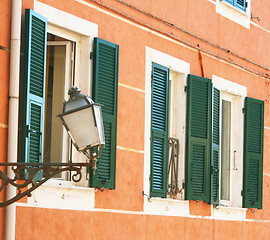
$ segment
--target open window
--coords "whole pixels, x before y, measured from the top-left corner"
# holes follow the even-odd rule
[[[113,189],[115,185],[116,139],[117,123],[116,125],[117,113],[118,60],[118,45],[101,39],[97,38],[97,25],[41,3],[35,5],[39,13],[30,9],[26,9],[25,19],[24,57],[21,108],[22,115],[21,130],[21,154],[20,161],[25,162],[47,162],[56,163],[72,161],[76,162],[81,156],[74,151],[70,141],[60,121],[56,116],[62,111],[62,104],[64,100],[68,100],[68,89],[74,84],[80,87],[85,94],[92,95],[94,101],[103,105],[103,116],[105,132],[106,145],[98,161],[98,169],[95,175],[91,174],[90,182],[86,183],[92,187],[105,187]],[[64,180],[69,180],[69,176],[64,173],[55,177]],[[41,171],[36,180],[41,180],[42,176]],[[46,16],[49,11],[48,20],[41,15]],[[89,59],[91,51],[93,58]]]

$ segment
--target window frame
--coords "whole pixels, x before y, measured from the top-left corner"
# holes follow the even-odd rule
[[[91,96],[92,88],[92,83],[90,79],[92,79],[92,65],[91,63],[90,54],[93,50],[93,46],[94,38],[98,36],[98,25],[57,9],[45,4],[35,0],[34,3],[34,11],[47,18],[47,32],[74,42],[76,42],[75,59],[72,60],[75,62],[74,84],[78,85],[82,89],[84,94]],[[86,177],[88,171],[82,171],[83,175],[81,182],[76,183],[69,181],[52,179],[48,181],[51,181],[53,186],[58,185],[63,185],[63,181],[66,185],[71,186],[75,185],[77,186],[86,187],[90,185]],[[83,162],[84,156],[76,151],[73,146],[72,155],[73,162]],[[65,93],[66,98],[68,99],[67,93]],[[82,48],[85,51],[81,51]]]
[[[224,0],[218,0],[214,3],[216,6],[216,12],[221,15],[242,26],[248,29],[250,29],[250,25],[251,19],[250,21],[251,7],[251,0],[246,0],[247,6],[245,10],[245,11],[239,8],[234,6],[230,3]]]
[[[145,117],[145,141],[144,147],[145,151],[144,158],[144,210],[149,213],[152,213],[164,215],[188,216],[188,201],[176,200],[178,199],[165,198],[153,197],[149,203],[148,198],[150,194],[150,183],[149,179],[150,173],[150,147],[151,111],[151,85],[152,63],[153,62],[163,66],[169,68],[172,73],[176,75],[177,80],[181,81],[179,88],[179,99],[184,99],[179,104],[178,108],[182,110],[177,113],[181,115],[181,121],[179,131],[183,138],[180,142],[180,169],[182,169],[181,178],[184,179],[184,165],[185,157],[184,159],[185,145],[185,126],[186,122],[185,118],[186,110],[186,96],[185,89],[187,76],[190,72],[190,64],[174,57],[156,50],[146,46],[145,51],[146,62],[145,81]],[[165,205],[169,204],[170,208],[169,212]],[[184,199],[181,196],[180,199]],[[170,74],[170,79],[172,77]]]
[[[247,97],[247,88],[241,85],[217,76],[212,74],[212,81],[214,86],[219,88],[221,92],[221,102],[223,98],[228,99],[232,99],[231,120],[232,124],[231,129],[231,157],[230,161],[231,165],[230,173],[230,201],[220,200],[221,192],[219,197],[220,201],[220,205],[229,207],[233,207],[242,208],[242,197],[241,193],[243,188],[243,160],[244,148],[243,150],[244,142],[244,115],[242,110],[244,107],[245,98]],[[238,182],[242,184],[233,185],[232,182]],[[221,148],[220,150],[220,165],[221,163]],[[221,167],[220,169],[220,183],[221,181]],[[236,150],[235,157],[234,154],[234,150]],[[221,123],[220,125],[220,133],[221,131]],[[222,111],[220,110],[220,116]],[[221,183],[220,186],[221,189]]]

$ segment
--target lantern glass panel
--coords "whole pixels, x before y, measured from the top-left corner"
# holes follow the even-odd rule
[[[93,105],[94,109],[95,116],[97,127],[99,137],[100,145],[105,145],[105,139],[103,123],[102,111],[101,107],[97,105]]]
[[[83,149],[88,146],[93,146],[99,144],[97,130],[95,123],[95,121],[92,107],[87,107],[87,108],[67,114],[62,116],[63,119],[69,129],[73,139],[78,146],[79,149]]]

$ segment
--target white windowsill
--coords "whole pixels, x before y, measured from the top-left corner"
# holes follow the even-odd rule
[[[51,179],[40,186],[32,192],[32,197],[28,197],[28,203],[16,203],[20,206],[37,207],[60,209],[85,210],[92,210],[94,207],[94,196],[95,190],[94,188],[86,187],[75,186],[73,182],[56,179]]]
[[[225,220],[242,221],[246,219],[246,213],[247,209],[246,208],[230,207],[221,206],[213,207],[212,205],[212,215],[213,219],[221,220]]]
[[[189,201],[173,199],[169,198],[151,198],[148,200],[147,196],[145,196],[144,200],[144,212],[147,214],[155,215],[176,216],[180,216],[185,217],[189,216]]]
[[[245,12],[241,10],[236,7],[232,6],[231,4],[221,0],[218,0],[216,3],[216,12],[225,17],[239,24],[248,29],[250,29],[250,0],[248,3],[248,7],[246,8],[246,12]]]

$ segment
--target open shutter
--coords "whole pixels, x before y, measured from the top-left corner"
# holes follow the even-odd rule
[[[169,103],[169,69],[156,63],[152,63],[152,92],[151,99],[152,97],[151,110],[151,163],[150,186],[150,197],[161,197],[165,198],[167,194],[167,176],[168,154],[168,125]]]
[[[44,131],[45,83],[46,85],[46,52],[47,30],[47,20],[43,17],[30,9],[26,9],[25,14],[25,23],[24,46],[24,63],[23,67],[24,71],[23,79],[22,110],[22,124],[21,147],[21,161],[24,162],[37,163],[43,161]],[[37,176],[37,180],[41,180],[42,172]]]
[[[186,161],[185,192],[186,190],[185,198],[188,200],[200,200],[210,202],[210,175],[211,153],[212,111],[212,84],[210,79],[200,77],[192,75],[188,75],[187,92],[187,124]]]
[[[235,0],[235,6],[240,9],[244,11],[246,11],[246,0]]]
[[[90,187],[102,187],[111,189],[115,189],[115,178],[116,156],[116,144],[117,122],[117,103],[118,81],[118,68],[119,46],[99,38],[95,38],[94,41],[93,64],[93,90],[92,94],[94,102],[102,104],[103,119],[105,138],[105,146],[102,150],[101,156],[98,158],[97,165],[97,170],[95,174],[96,175],[90,174]]]
[[[248,208],[262,208],[262,194],[263,172],[263,149],[264,127],[264,103],[263,101],[247,97],[245,101],[245,111],[244,142],[244,165],[243,188],[243,207]]]
[[[213,109],[212,118],[212,146],[211,167],[211,203],[215,205],[219,205],[219,170],[220,148],[220,90],[216,88],[213,88],[213,104],[212,111]]]

